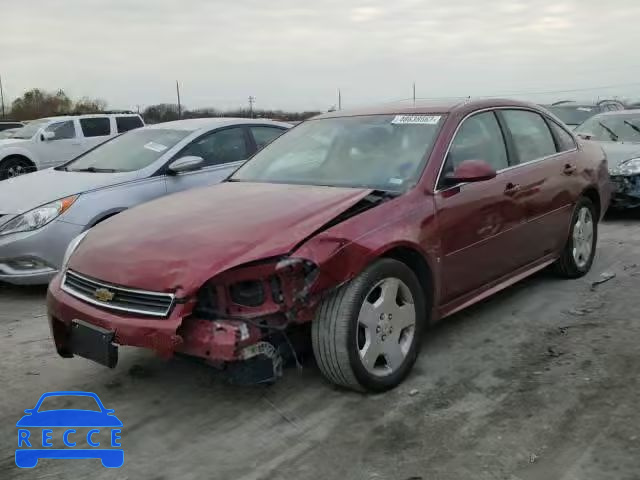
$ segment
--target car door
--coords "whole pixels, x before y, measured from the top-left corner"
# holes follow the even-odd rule
[[[82,144],[76,123],[71,119],[67,120],[57,121],[50,124],[44,129],[42,134],[35,139],[35,148],[41,169],[53,167],[72,159],[82,153]],[[51,132],[53,136],[47,139],[45,136],[47,132]]]
[[[170,175],[166,177],[167,189],[169,193],[176,192],[196,187],[214,184],[223,180],[234,170],[240,166],[252,153],[253,149],[248,131],[243,127],[228,127],[204,134],[196,139],[175,156],[173,160],[186,156],[197,156],[203,158],[205,167],[196,171],[183,173],[176,175]]]
[[[437,222],[440,234],[442,274],[441,304],[446,304],[510,273],[522,264],[522,259],[517,246],[523,241],[525,219],[522,205],[513,193],[512,186],[518,182],[516,170],[510,168],[509,156],[505,137],[494,111],[483,111],[466,118],[459,127],[452,141],[441,172],[435,196]],[[496,170],[497,176],[491,180],[453,185],[446,185],[443,181],[444,176],[466,160],[484,160]]]
[[[100,144],[109,139],[112,134],[112,120],[108,117],[89,117],[87,118],[80,118],[79,120],[82,136],[80,140],[81,144],[80,154]]]
[[[520,248],[527,256],[526,261],[531,262],[558,251],[564,245],[570,222],[576,192],[580,187],[577,146],[575,140],[564,128],[537,112],[523,109],[506,109],[499,112],[500,118],[504,121],[505,127],[513,142],[515,162],[514,171],[518,172],[517,186],[518,190],[517,197],[522,202],[527,220],[526,233]]]

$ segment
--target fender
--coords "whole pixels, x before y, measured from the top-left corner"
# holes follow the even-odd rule
[[[25,146],[31,144],[31,142],[27,140],[14,143],[10,143],[7,145],[2,145],[0,142],[0,163],[6,158],[12,156],[21,156],[26,158],[30,161],[35,165],[37,169],[40,169],[40,163],[36,156],[33,152],[29,151]]]

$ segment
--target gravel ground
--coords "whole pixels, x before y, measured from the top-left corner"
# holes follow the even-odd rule
[[[44,289],[0,287],[0,478],[131,479],[394,479],[464,479],[619,480],[640,478],[640,323],[638,317],[640,274],[640,214],[618,214],[601,225],[598,256],[589,276],[575,281],[560,280],[545,271],[442,323],[430,331],[413,374],[401,387],[384,395],[368,396],[337,390],[323,380],[315,366],[308,362],[302,371],[292,370],[274,387],[233,387],[221,382],[208,368],[178,358],[167,362],[138,349],[121,349],[120,364],[112,371],[78,358],[66,361],[55,355],[45,318]],[[55,390],[84,390],[96,392],[123,422],[124,467],[117,470],[104,469],[98,460],[43,460],[32,470],[18,470],[13,457],[18,438],[15,424],[25,408],[31,408],[43,392]],[[615,273],[615,278],[593,287],[603,272]]]

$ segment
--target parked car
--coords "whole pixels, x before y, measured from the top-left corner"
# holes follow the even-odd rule
[[[34,171],[54,167],[66,162],[102,143],[110,137],[145,125],[142,119],[138,114],[97,114],[89,115],[51,117],[32,121],[6,139],[0,139],[0,181]]]
[[[185,120],[163,123],[134,130],[114,138],[62,166],[11,179],[0,183],[0,281],[18,284],[46,284],[60,268],[67,245],[80,233],[126,209],[158,197],[196,187],[215,183],[224,179],[258,148],[279,135],[287,128],[288,124],[266,121],[225,118]]]
[[[351,389],[379,391],[397,386],[413,367],[427,323],[450,315],[552,264],[563,277],[577,278],[589,271],[595,254],[598,223],[609,202],[609,180],[605,156],[597,144],[579,143],[571,132],[536,105],[506,100],[484,100],[449,104],[400,105],[329,113],[302,123],[263,149],[220,185],[182,193],[142,205],[90,230],[70,244],[62,270],[49,285],[48,310],[56,349],[63,358],[78,354],[113,367],[118,355],[112,344],[142,346],[168,356],[178,351],[230,369],[253,362],[272,362],[274,379],[279,374],[280,354],[289,353],[283,334],[300,324],[311,323],[313,349],[321,372],[334,383]],[[78,319],[93,327],[93,335],[77,338],[74,325]]]
[[[610,173],[614,189],[611,207],[616,208],[633,208],[640,207],[640,110],[625,110],[623,111],[603,113],[592,117],[579,126],[575,131],[581,138],[597,142],[607,155]]]
[[[4,130],[0,131],[0,139],[9,138],[11,138],[13,134],[19,130],[20,130],[21,126],[20,128],[8,128]]]
[[[562,101],[549,105],[543,106],[555,115],[567,125],[573,129],[594,115],[604,112],[624,110],[625,106],[621,102],[614,100],[601,100],[595,104],[585,103],[581,103],[570,101]]]
[[[10,129],[20,128],[24,126],[24,124],[20,122],[16,121],[0,121],[0,132]]]

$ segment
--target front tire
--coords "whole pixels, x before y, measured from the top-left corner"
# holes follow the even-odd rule
[[[596,250],[598,227],[598,220],[596,208],[591,200],[586,197],[581,197],[576,204],[572,218],[570,232],[561,256],[555,263],[555,271],[561,276],[567,278],[578,278],[584,276],[591,268],[594,258]]]
[[[25,158],[17,156],[9,156],[0,163],[0,180],[3,180],[20,176],[35,170],[33,164]]]
[[[349,283],[341,287],[321,303],[312,326],[312,341],[315,358],[322,373],[333,383],[353,390],[380,392],[394,388],[403,381],[413,367],[419,351],[420,341],[426,322],[425,294],[415,274],[404,263],[391,259],[379,259]]]

